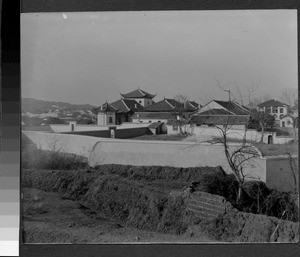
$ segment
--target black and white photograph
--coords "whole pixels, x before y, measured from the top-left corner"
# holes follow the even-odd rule
[[[292,9],[268,10],[109,11],[95,12],[41,12],[21,14],[21,198],[22,239],[24,244],[213,244],[236,243],[299,243],[298,98],[298,70],[297,11]]]

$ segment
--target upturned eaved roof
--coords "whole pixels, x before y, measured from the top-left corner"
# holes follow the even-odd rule
[[[268,106],[281,107],[286,106],[288,105],[284,103],[274,99],[271,99],[267,101],[257,105],[260,107],[270,107]]]
[[[118,109],[117,113],[127,113],[131,111],[134,112],[138,111],[142,111],[143,110],[143,106],[135,101],[136,100],[125,99],[121,99],[109,104],[112,106],[117,109]]]
[[[151,94],[145,91],[138,88],[138,89],[135,90],[125,94],[120,93],[123,98],[146,98],[151,99],[155,97],[157,95],[155,94]]]
[[[230,112],[231,112],[236,115],[249,115],[250,112],[246,109],[240,105],[232,101],[225,101],[213,100],[217,103],[228,110]]]
[[[239,115],[221,115],[217,116],[203,115],[194,115],[193,117],[192,115],[189,121],[190,124],[203,125],[245,125],[247,124],[249,120],[249,116]]]

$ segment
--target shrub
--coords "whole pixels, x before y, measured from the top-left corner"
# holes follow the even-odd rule
[[[73,170],[83,169],[88,167],[87,158],[78,155],[66,153],[51,151],[42,150],[30,147],[22,151],[22,168],[27,169],[41,169],[64,170]]]

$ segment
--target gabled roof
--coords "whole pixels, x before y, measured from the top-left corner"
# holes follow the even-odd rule
[[[212,109],[199,113],[195,114],[193,114],[198,116],[203,115],[209,115],[213,116],[224,115],[233,115],[233,113],[223,109]]]
[[[232,101],[225,101],[213,100],[217,103],[228,110],[230,112],[231,112],[236,115],[249,115],[250,112],[246,109],[237,103]]]
[[[271,99],[267,101],[257,105],[260,107],[265,107],[269,106],[280,107],[288,106],[288,105],[275,99]]]
[[[138,88],[139,89],[137,89],[125,94],[120,93],[123,98],[146,98],[151,99],[155,97],[157,95],[155,94],[151,94],[145,91]]]
[[[101,106],[98,108],[97,107],[97,112],[117,112],[118,110],[118,108],[116,108],[110,104],[108,104],[107,102]]]
[[[135,101],[136,100],[125,99],[121,99],[109,104],[112,106],[117,109],[118,109],[117,113],[127,113],[131,111],[136,112],[134,111],[139,111],[143,110],[143,106]]]
[[[197,109],[202,106],[194,101],[187,101],[187,107],[190,106],[194,108],[195,109]]]
[[[188,100],[184,109],[184,104],[179,102],[174,99],[172,99],[164,98],[164,99],[158,102],[151,105],[144,109],[144,111],[155,112],[167,112],[179,110],[183,110],[188,112],[191,111],[195,111],[198,109],[192,105]]]
[[[189,121],[190,124],[203,125],[203,124],[208,125],[245,125],[247,124],[249,120],[249,116],[239,115],[229,115],[231,116],[226,115],[220,116],[200,115],[194,115],[193,117],[192,115]]]
[[[175,107],[174,104],[173,99],[168,99],[164,98],[164,99],[145,108],[144,111],[164,112],[174,111]]]

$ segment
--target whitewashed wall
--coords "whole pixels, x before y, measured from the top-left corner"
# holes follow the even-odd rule
[[[84,125],[76,124],[74,132],[75,131],[91,131],[108,130],[109,128],[109,126],[91,125]],[[50,126],[53,131],[56,132],[71,132],[69,124],[51,124]]]

